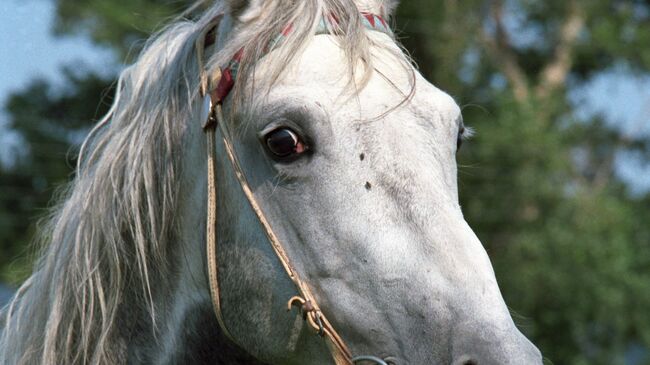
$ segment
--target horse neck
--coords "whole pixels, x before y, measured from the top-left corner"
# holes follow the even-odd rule
[[[137,363],[141,358],[150,359],[150,363],[165,364],[204,364],[263,365],[232,343],[221,331],[215,315],[208,287],[205,254],[205,216],[207,207],[205,195],[207,180],[204,134],[199,124],[188,126],[186,149],[183,157],[186,162],[182,170],[177,217],[179,232],[173,255],[170,259],[170,272],[161,285],[168,287],[155,300],[159,309],[155,325],[141,328],[144,340],[130,343],[129,356]],[[155,335],[150,329],[156,328]],[[140,338],[137,334],[131,338]]]
[[[172,308],[158,338],[147,336],[145,341],[132,342],[128,351],[129,355],[128,363],[138,363],[145,359],[154,364],[203,364],[264,365],[239,348],[226,338],[220,330],[210,302],[198,302],[190,304],[180,305],[176,308]],[[138,339],[138,335],[132,337]]]

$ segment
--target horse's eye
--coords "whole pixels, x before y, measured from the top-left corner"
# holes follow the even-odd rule
[[[307,149],[307,145],[303,142],[297,133],[288,128],[279,128],[270,132],[264,137],[267,148],[274,157],[281,158],[286,158],[304,153]]]
[[[457,151],[460,150],[461,147],[463,142],[464,137],[465,129],[464,127],[460,127],[457,138]]]

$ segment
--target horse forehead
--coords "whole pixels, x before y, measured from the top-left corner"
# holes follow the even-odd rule
[[[455,121],[460,113],[460,109],[453,98],[427,81],[413,67],[396,56],[400,50],[393,40],[384,34],[375,31],[372,35],[376,43],[382,44],[385,48],[376,48],[372,51],[374,69],[366,85],[358,94],[351,98],[350,77],[347,58],[334,37],[325,35],[314,37],[294,63],[286,68],[281,77],[279,87],[274,88],[274,93],[282,94],[284,89],[290,94],[303,96],[310,99],[323,100],[328,104],[346,108],[340,111],[360,112],[364,117],[378,116],[402,104],[405,99],[410,98],[402,110],[421,118],[431,120],[446,120]],[[364,73],[363,65],[359,62],[354,74],[360,79]]]

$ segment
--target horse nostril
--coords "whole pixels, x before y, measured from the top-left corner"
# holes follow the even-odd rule
[[[478,365],[478,364],[475,360],[471,359],[465,361],[461,364],[464,365]]]

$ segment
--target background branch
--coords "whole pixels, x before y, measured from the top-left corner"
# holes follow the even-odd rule
[[[512,49],[510,40],[503,24],[503,16],[504,12],[502,0],[493,0],[490,6],[490,15],[494,23],[495,29],[492,35],[483,27],[481,30],[481,40],[490,57],[496,66],[504,75],[512,87],[515,98],[519,101],[523,101],[527,99],[529,95],[528,81],[526,76],[518,62],[516,54]]]
[[[558,42],[554,52],[554,56],[548,64],[544,68],[541,73],[540,81],[535,91],[537,96],[541,98],[545,98],[558,88],[564,85],[573,64],[573,51],[579,35],[583,28],[585,23],[585,17],[584,13],[576,0],[571,0],[568,4],[568,14],[561,27],[559,33]]]

